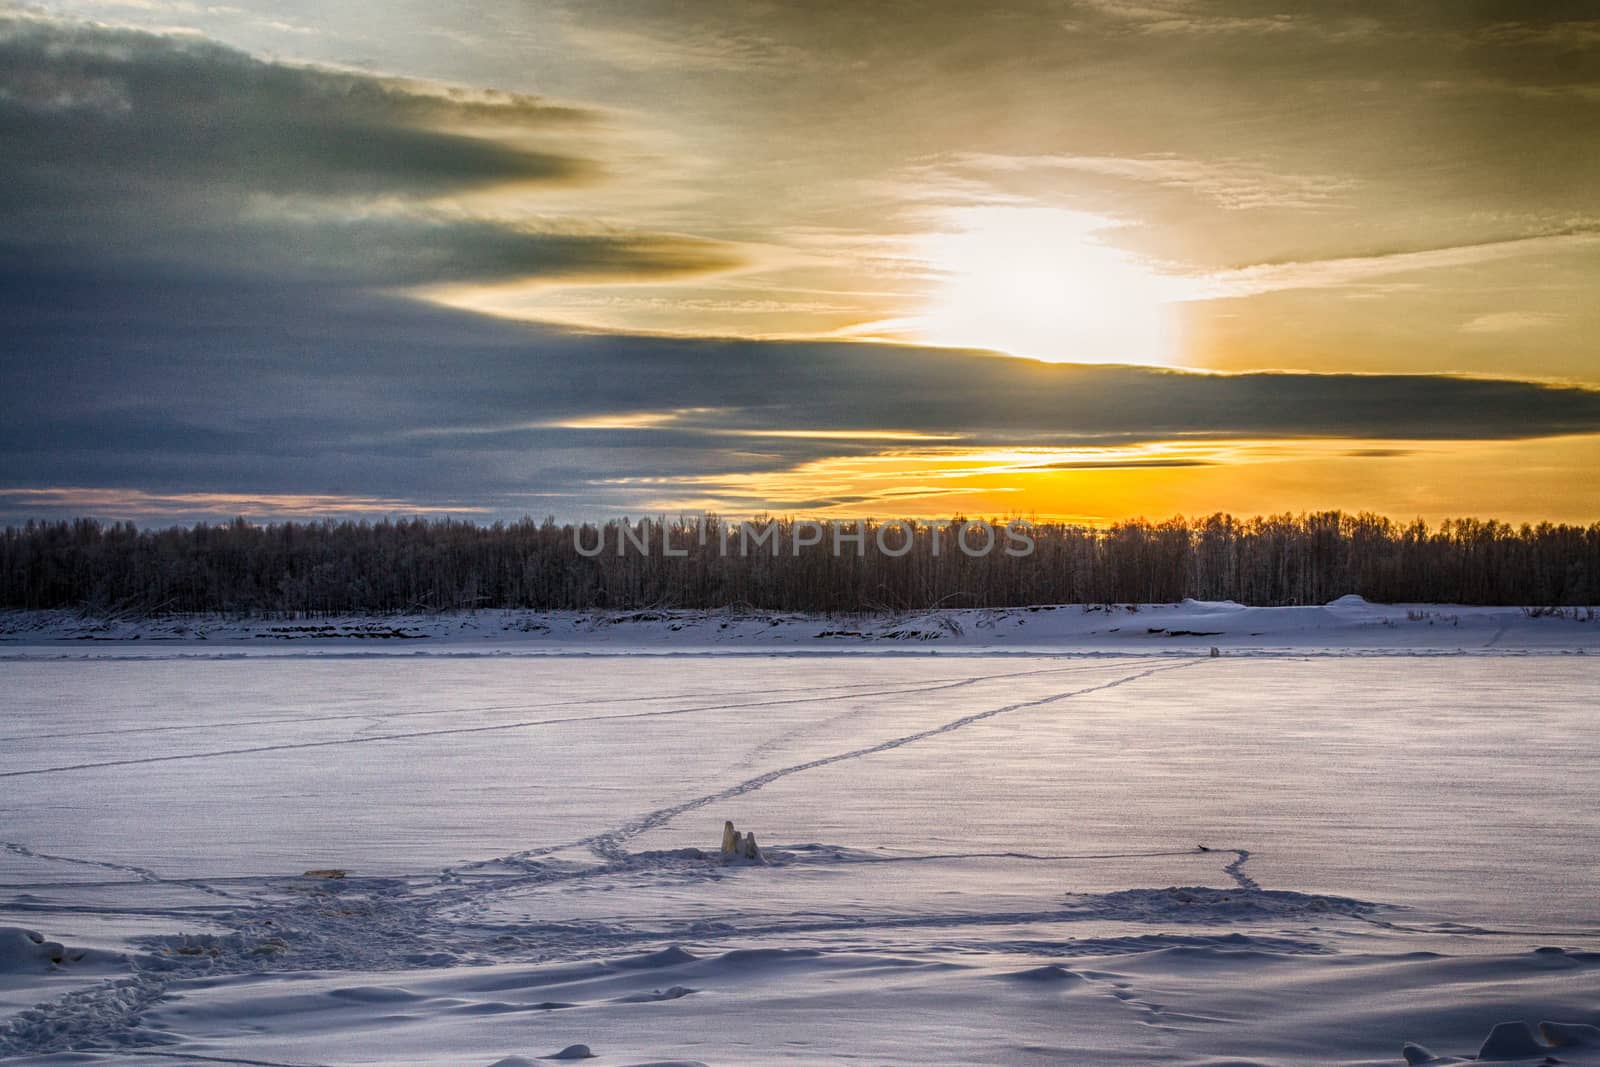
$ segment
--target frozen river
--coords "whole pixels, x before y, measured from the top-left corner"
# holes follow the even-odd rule
[[[133,658],[1,662],[0,921],[88,951],[81,961],[30,965],[25,944],[0,979],[0,1052],[45,1057],[71,1047],[279,1063],[487,1063],[589,1044],[601,1063],[696,1062],[1399,1062],[1403,1039],[1466,1055],[1504,1020],[1600,1022],[1600,738],[1592,657],[869,655]],[[713,858],[725,819],[756,832],[770,862],[726,867]],[[347,870],[342,882],[295,877],[317,867]]]

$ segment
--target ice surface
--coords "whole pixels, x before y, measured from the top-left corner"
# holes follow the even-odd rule
[[[0,664],[0,1052],[30,1063],[116,1062],[143,1055],[278,1064],[521,1064],[587,1045],[594,1063],[1355,1063],[1454,1062],[1483,1054],[1600,1064],[1600,918],[1594,907],[1599,751],[1592,656],[1505,651],[1469,655],[1175,654],[834,654],[773,648],[751,655],[372,655],[130,656],[106,643],[87,661],[43,643]],[[724,862],[724,822],[759,830],[763,864]],[[1364,614],[1375,606],[1342,602],[1315,611]]]

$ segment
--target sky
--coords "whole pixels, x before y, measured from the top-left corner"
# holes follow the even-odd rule
[[[1600,21],[1592,1],[1027,0],[994,3],[724,0],[399,0],[383,5],[301,0],[0,0],[0,522],[85,515],[157,525],[205,520],[404,515],[577,519],[688,512],[853,517],[1023,516],[1083,522],[1329,509],[1587,523],[1600,519]]]

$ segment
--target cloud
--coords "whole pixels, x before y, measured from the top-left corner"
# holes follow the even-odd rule
[[[1019,469],[1031,471],[1091,471],[1190,468],[1216,466],[1216,461],[1203,459],[1174,457],[1170,458],[1133,458],[1123,459],[1108,457],[1094,460],[1068,460],[1023,464]]]
[[[949,491],[932,466],[876,482],[872,496],[829,481],[822,464],[856,462],[865,471],[911,453],[1037,449],[1044,470],[1138,469],[1210,462],[1209,456],[1144,457],[1144,441],[1330,440],[1330,448],[1600,433],[1596,393],[1527,382],[1400,374],[1214,376],[1125,367],[1047,367],[977,351],[582,334],[461,314],[372,290],[455,288],[463,306],[579,309],[628,303],[637,315],[573,318],[700,333],[751,320],[771,335],[837,328],[907,313],[940,280],[907,238],[948,204],[1065,204],[1126,223],[1117,246],[1213,296],[1413,282],[1432,303],[1420,316],[1338,321],[1371,330],[1371,347],[1324,345],[1313,310],[1252,320],[1265,336],[1243,359],[1316,358],[1367,367],[1416,341],[1404,365],[1449,365],[1459,351],[1507,351],[1470,335],[1533,327],[1493,308],[1523,306],[1487,297],[1489,270],[1461,297],[1420,272],[1504,261],[1504,288],[1526,285],[1535,258],[1595,246],[1600,230],[1553,228],[1587,216],[1587,134],[1600,112],[1571,97],[1417,91],[1423,84],[1514,86],[1531,94],[1585,85],[1583,1],[1408,6],[1357,0],[1332,13],[1308,0],[1148,0],[1136,5],[1029,0],[975,18],[970,3],[779,5],[767,1],[612,0],[540,6],[498,1],[388,11],[386,20],[291,3],[321,34],[292,44],[297,55],[526,86],[530,47],[539,46],[538,83],[607,102],[613,111],[334,67],[270,60],[190,34],[0,14],[0,482],[14,490],[73,492],[86,508],[228,508],[230,500],[585,515],[680,498],[683,485],[759,503],[775,472],[796,473],[783,501],[886,498]],[[285,40],[245,23],[286,6],[246,0],[236,17],[154,0],[150,20],[204,26],[257,48]],[[767,270],[690,289],[618,289],[736,268],[755,254]],[[598,283],[596,292],[507,295],[529,283]],[[771,257],[693,231],[783,243]],[[869,184],[935,160],[926,182]],[[1574,328],[1526,340],[1581,351]],[[1577,276],[1563,264],[1538,281],[1556,293]],[[13,496],[5,514],[70,498]],[[1231,305],[1194,314],[1245,321],[1254,310]],[[1353,464],[1380,475],[1404,462]]]
[[[792,73],[797,67],[811,66],[812,56],[805,50],[764,35],[731,33],[715,24],[687,28],[680,22],[661,32],[621,25],[586,24],[570,18],[562,24],[562,36],[602,61],[628,70],[719,71],[743,74],[754,72]]]
[[[1545,313],[1511,311],[1486,313],[1476,316],[1462,324],[1460,330],[1464,333],[1495,334],[1549,327],[1561,321],[1561,316]]]
[[[440,514],[473,515],[490,510],[461,503],[442,504],[403,498],[377,498],[358,495],[188,492],[153,493],[134,489],[112,489],[66,486],[24,488],[0,486],[0,512],[63,511],[76,514],[138,515],[165,521],[194,521],[224,515],[246,514],[261,518],[312,519],[333,515],[408,514]]]
[[[1371,280],[1404,273],[1469,266],[1529,255],[1585,249],[1600,244],[1600,230],[1584,228],[1532,236],[1411,251],[1400,251],[1316,260],[1258,264],[1210,274],[1211,288],[1200,296],[1205,299],[1246,296],[1282,290],[1332,288],[1365,284]]]
[[[1111,21],[1135,25],[1141,32],[1155,34],[1214,35],[1221,34],[1276,34],[1306,29],[1312,22],[1303,16],[1281,12],[1258,14],[1231,13],[1219,9],[1219,5],[1197,3],[1192,0],[1168,0],[1164,2],[1126,3],[1119,0],[1076,0],[1076,8]]]
[[[73,184],[116,177],[132,185],[148,181],[199,186],[221,181],[224,193],[426,193],[513,182],[571,182],[594,177],[593,161],[463,131],[529,134],[564,131],[595,118],[586,111],[521,95],[469,90],[368,74],[266,61],[197,37],[171,36],[23,15],[0,15],[0,98],[11,165]]]
[[[504,218],[467,206],[469,196],[503,188],[558,190],[602,181],[606,163],[570,146],[591,144],[596,113],[531,97],[259,59],[198,37],[162,35],[12,13],[0,18],[0,243],[57,261],[78,259],[268,274],[284,281],[377,286],[563,279],[662,279],[727,269],[741,262],[732,246],[674,234],[640,232],[568,218]]]
[[[10,328],[0,368],[0,464],[10,491],[76,487],[177,498],[179,510],[213,494],[218,514],[233,509],[226,499],[396,501],[392,510],[489,508],[495,514],[589,515],[629,511],[700,485],[712,501],[738,484],[772,484],[772,476],[846,458],[877,466],[912,453],[1041,450],[1023,466],[1056,463],[1075,470],[1191,465],[1209,456],[1133,449],[1140,442],[1341,438],[1390,441],[1497,440],[1600,432],[1600,391],[1526,382],[1417,375],[1195,374],[1134,367],[1047,365],[977,352],[847,343],[734,341],[572,334],[348,290],[100,273],[60,273],[0,260],[0,312]],[[47,499],[12,496],[6,515],[39,514]],[[804,491],[797,477],[786,501],[831,497],[824,480]],[[876,482],[884,492],[938,482],[920,477]],[[157,500],[141,513],[172,515]]]
[[[1420,86],[1430,93],[1469,96],[1485,94],[1501,94],[1533,101],[1560,101],[1568,99],[1580,102],[1600,102],[1600,81],[1565,82],[1546,79],[1527,79],[1519,80],[1503,76],[1480,76],[1463,79],[1455,78],[1430,79]]]
[[[1600,18],[1559,20],[1545,22],[1531,21],[1514,21],[1493,23],[1478,29],[1474,35],[1476,40],[1497,45],[1550,47],[1566,51],[1573,51],[1600,48]]]
[[[1140,156],[1047,155],[1025,156],[965,153],[952,157],[957,165],[990,172],[1071,171],[1189,191],[1228,210],[1268,208],[1307,210],[1325,206],[1356,183],[1348,179],[1329,176],[1278,173],[1258,162],[1236,159],[1208,161],[1167,154]]]
[[[732,269],[743,262],[730,245],[682,235],[599,231],[543,230],[525,223],[491,221],[442,212],[410,211],[385,216],[316,218],[243,224],[234,231],[246,238],[237,249],[188,248],[193,260],[227,260],[232,269],[331,284],[353,280],[366,285],[420,286],[457,283],[488,283],[534,279],[567,281],[654,280]],[[176,253],[178,245],[168,245],[169,254]]]

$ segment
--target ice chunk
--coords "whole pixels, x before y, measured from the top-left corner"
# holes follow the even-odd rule
[[[1552,1046],[1558,1048],[1591,1047],[1600,1048],[1600,1027],[1584,1024],[1546,1021],[1540,1023],[1539,1029],[1544,1039]]]
[[[587,1044],[572,1044],[545,1058],[556,1060],[571,1060],[595,1058],[595,1055]]]
[[[1479,1060],[1517,1060],[1543,1056],[1549,1048],[1538,1041],[1531,1026],[1526,1022],[1518,1020],[1499,1024],[1494,1027],[1483,1044],[1478,1054]]]
[[[760,862],[762,857],[753,832],[742,834],[736,830],[732,821],[725,821],[721,850],[724,859],[741,859],[754,862]]]

